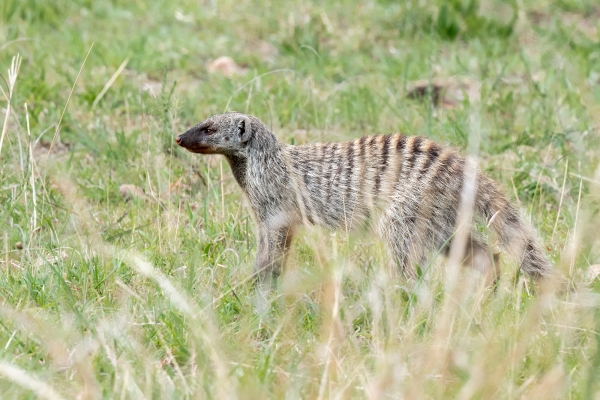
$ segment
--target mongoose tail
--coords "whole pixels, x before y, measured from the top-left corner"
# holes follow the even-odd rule
[[[476,203],[476,208],[479,214],[487,220],[489,228],[497,235],[501,247],[513,258],[519,263],[522,271],[535,278],[543,278],[551,275],[553,269],[532,228],[522,218],[519,212],[506,198],[491,179],[480,175],[478,193]]]

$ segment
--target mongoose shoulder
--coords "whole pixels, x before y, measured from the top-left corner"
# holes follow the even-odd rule
[[[372,221],[380,236],[387,244],[394,261],[407,278],[415,277],[415,264],[424,263],[436,252],[446,253],[455,232],[462,188],[465,181],[465,159],[457,151],[443,147],[423,137],[396,134],[373,136],[337,143],[318,143],[295,146],[280,143],[266,125],[255,117],[235,112],[213,115],[176,138],[177,143],[191,152],[224,155],[230,164],[235,178],[247,198],[258,226],[258,246],[254,274],[263,279],[278,274],[287,254],[295,228],[301,224],[312,224],[335,228],[350,229]],[[475,220],[486,222],[497,237],[502,248],[520,263],[522,270],[536,278],[551,274],[551,266],[531,227],[525,223],[516,209],[492,180],[477,171],[473,211]],[[464,253],[473,261],[488,263],[495,271],[497,260],[491,256],[486,242],[474,229]]]

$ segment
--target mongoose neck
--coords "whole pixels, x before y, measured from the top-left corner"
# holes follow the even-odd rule
[[[248,163],[248,159],[245,155],[235,154],[226,154],[225,156],[229,163],[234,177],[241,188],[245,191],[247,186],[247,177]]]
[[[262,179],[267,179],[272,171],[266,166],[279,165],[281,157],[281,145],[273,134],[264,126],[259,125],[253,134],[244,151],[228,153],[224,154],[229,163],[236,180],[244,192],[252,191]]]

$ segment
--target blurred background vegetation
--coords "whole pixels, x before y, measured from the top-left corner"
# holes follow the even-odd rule
[[[0,390],[3,398],[45,397],[208,398],[353,398],[598,398],[600,258],[598,246],[600,84],[600,6],[593,0],[263,1],[86,1],[1,0],[0,5],[0,120],[4,121],[0,153]],[[297,144],[394,132],[422,135],[479,155],[480,167],[497,180],[537,228],[558,270],[570,281],[571,292],[535,297],[529,281],[508,264],[501,286],[493,295],[474,286],[457,297],[444,290],[444,268],[440,266],[412,288],[386,274],[382,249],[373,238],[310,230],[296,241],[290,267],[278,291],[262,301],[248,281],[255,247],[252,222],[241,203],[241,194],[221,158],[187,154],[174,146],[173,137],[205,117],[226,110],[246,111],[264,120],[282,142]],[[16,54],[22,59],[16,75]]]

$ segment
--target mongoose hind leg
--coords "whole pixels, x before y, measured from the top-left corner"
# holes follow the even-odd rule
[[[382,218],[379,224],[379,233],[388,246],[394,263],[398,268],[403,276],[408,279],[413,279],[417,277],[416,265],[426,266],[430,265],[432,254],[436,253],[434,248],[443,248],[442,252],[447,258],[452,243],[445,246],[437,244],[445,234],[434,230],[428,222],[421,218],[405,216],[401,207],[391,207]],[[499,254],[493,254],[485,241],[475,235],[470,235],[460,261],[463,266],[469,267],[483,274],[486,286],[496,283],[499,277]]]
[[[499,254],[494,254],[486,243],[471,236],[465,252],[465,258],[462,263],[464,265],[482,273],[484,277],[486,287],[495,284],[498,280],[500,275],[499,264]]]
[[[262,284],[269,284],[274,285],[279,275],[287,257],[293,236],[293,232],[291,227],[272,228],[262,225],[259,229],[255,268],[254,269],[254,278]]]
[[[403,277],[409,280],[414,279],[418,276],[415,267],[415,263],[419,263],[425,261],[425,255],[421,236],[415,223],[414,219],[400,217],[400,214],[390,209],[382,218],[379,224],[379,234],[388,246],[392,260],[393,265],[397,267]]]
[[[471,235],[468,239],[462,256],[461,265],[472,269],[481,273],[483,276],[485,282],[485,286],[490,286],[496,283],[500,276],[499,261],[500,258],[498,253],[493,253],[487,244],[481,239]],[[445,256],[448,257],[451,252],[452,243],[445,248]]]

